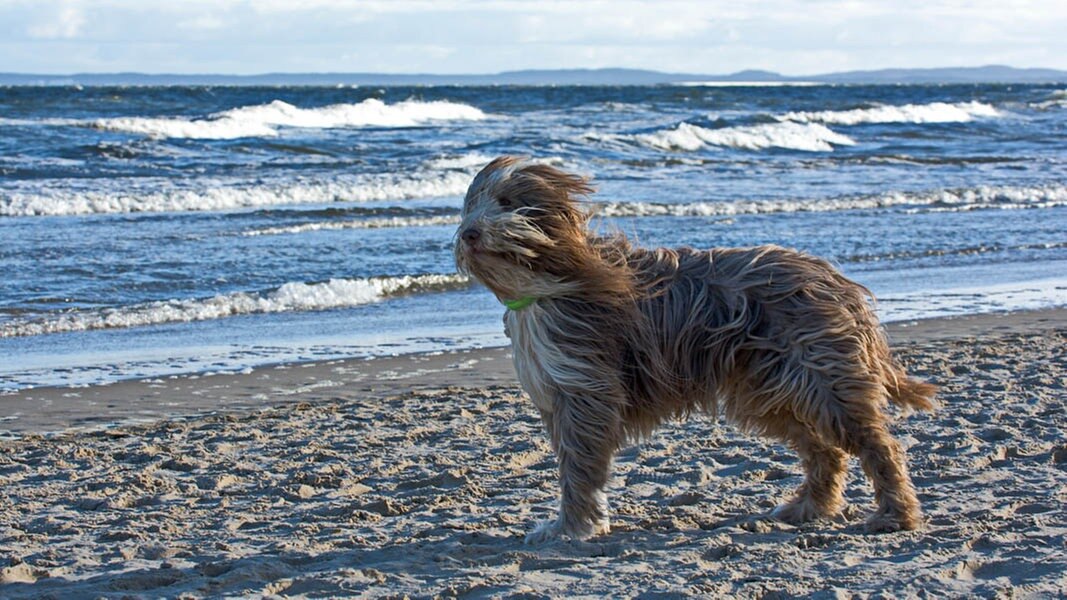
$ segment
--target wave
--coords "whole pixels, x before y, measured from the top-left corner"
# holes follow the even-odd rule
[[[662,216],[687,217],[726,217],[739,215],[805,212],[829,212],[833,211],[895,208],[916,211],[930,211],[957,212],[982,209],[1022,209],[1067,206],[1067,186],[1060,185],[1025,187],[1005,187],[983,186],[977,188],[920,192],[892,192],[887,194],[817,199],[747,201],[735,202],[703,202],[678,204],[634,202],[620,203],[594,203],[594,210],[598,215],[608,217],[639,217]]]
[[[456,156],[445,156],[429,160],[425,163],[425,167],[436,170],[452,170],[456,169],[465,170],[483,167],[494,159],[494,156],[489,155],[478,152],[473,152],[464,155]]]
[[[267,104],[240,107],[224,111],[202,118],[170,117],[126,117],[99,119],[88,122],[90,126],[100,129],[141,134],[162,138],[229,139],[248,137],[270,137],[278,135],[278,127],[323,128],[358,127],[412,127],[434,122],[457,120],[480,120],[486,118],[486,114],[474,106],[446,101],[423,101],[409,100],[389,105],[374,97],[355,104],[339,104],[304,109],[277,99]]]
[[[266,295],[241,292],[219,295],[210,298],[160,301],[123,307],[78,311],[31,320],[17,319],[0,324],[0,338],[105,329],[126,328],[173,323],[210,320],[249,314],[323,310],[363,305],[402,295],[458,289],[467,285],[469,280],[459,274],[429,274],[425,275],[355,279],[334,279],[319,283],[288,282]]]
[[[1029,106],[1036,109],[1045,110],[1055,108],[1067,108],[1067,89],[1054,90],[1047,98],[1046,100],[1038,102],[1031,102]]]
[[[616,218],[665,216],[672,217],[728,217],[736,215],[882,209],[899,209],[916,212],[959,212],[983,209],[1010,209],[1049,208],[1067,205],[1067,186],[1046,186],[1042,187],[983,187],[972,189],[942,190],[923,192],[896,192],[867,196],[853,196],[822,199],[772,200],[715,203],[703,202],[680,204],[636,202],[613,203],[609,202],[591,202],[592,211],[599,216]],[[418,227],[452,225],[460,223],[460,215],[447,215],[377,217],[336,221],[325,221],[249,230],[241,234],[247,236],[291,234],[323,230]]]
[[[73,119],[51,118],[38,119],[16,118],[0,117],[0,126],[25,127],[30,127],[46,125],[54,125],[58,126],[77,125],[83,122]]]
[[[972,121],[976,118],[989,118],[1002,116],[1001,112],[991,105],[975,101],[954,104],[939,102],[925,104],[885,105],[840,111],[796,111],[773,116],[777,122],[773,123],[716,128],[707,128],[687,122],[649,133],[633,134],[613,134],[587,133],[584,138],[600,141],[631,141],[653,149],[694,151],[710,145],[750,150],[773,148],[818,152],[832,151],[835,146],[855,145],[855,140],[830,129],[826,125],[854,125],[864,123],[939,123]]]
[[[282,226],[250,230],[242,233],[243,236],[254,236],[302,233],[311,231],[357,229],[397,228],[438,226],[459,224],[460,220],[459,215],[441,215],[439,216],[413,217],[392,217],[339,221],[315,222],[289,226]]]
[[[777,148],[806,151],[833,151],[833,145],[851,145],[855,143],[851,138],[835,132],[820,124],[786,122],[710,129],[684,122],[675,127],[645,134],[626,136],[647,147],[663,150],[697,150],[708,145],[728,147],[749,150],[759,150],[769,148]]]
[[[110,213],[205,211],[229,210],[265,206],[339,202],[365,202],[463,195],[470,183],[470,174],[459,171],[442,172],[419,172],[409,175],[380,174],[345,177],[322,181],[257,185],[238,185],[212,180],[202,180],[193,188],[177,188],[141,191],[137,189],[139,183],[130,181],[113,181],[111,190],[92,190],[60,189],[30,192],[0,191],[0,216],[50,216]],[[174,185],[173,181],[167,180],[162,185]]]
[[[876,254],[864,254],[848,255],[839,259],[844,263],[862,263],[946,256],[971,256],[1001,252],[1011,252],[1042,250],[1057,250],[1067,248],[1067,242],[1042,243],[1013,245],[980,245],[948,249],[906,250]]]
[[[843,125],[854,125],[864,123],[933,123],[966,122],[979,118],[1000,117],[1002,113],[991,105],[975,101],[953,104],[937,102],[927,104],[885,105],[840,111],[789,112],[775,117],[779,121],[809,123],[819,123]]]

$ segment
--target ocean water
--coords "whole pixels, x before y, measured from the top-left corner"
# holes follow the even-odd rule
[[[642,244],[699,247],[777,243],[825,256],[875,292],[885,321],[1067,304],[1067,90],[1054,85],[836,86],[685,86],[640,87],[448,87],[402,88],[230,87],[6,87],[0,96],[0,392],[45,385],[73,386],[182,373],[239,371],[270,363],[502,345],[501,307],[486,290],[455,274],[451,246],[463,194],[474,172],[499,153],[522,154],[595,177],[597,226],[626,233]]]

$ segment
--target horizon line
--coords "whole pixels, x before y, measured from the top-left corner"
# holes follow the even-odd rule
[[[558,73],[591,73],[607,71],[625,71],[673,76],[726,77],[749,73],[756,73],[794,79],[856,73],[895,71],[929,71],[995,69],[1006,69],[1022,71],[1054,71],[1067,74],[1067,68],[1033,66],[1019,67],[997,62],[977,65],[921,67],[874,67],[793,75],[765,68],[750,67],[724,73],[703,73],[620,66],[590,67],[534,67],[488,72],[441,72],[355,71],[328,70],[316,71],[267,71],[247,73],[197,71],[193,72],[155,72],[131,70],[44,72],[0,71],[0,75],[63,77],[87,75],[134,75],[155,77],[164,76],[186,77],[195,76],[220,77],[257,77],[287,75],[362,75],[416,77],[486,77],[535,72]]]

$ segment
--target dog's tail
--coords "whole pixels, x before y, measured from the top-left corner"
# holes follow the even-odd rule
[[[894,364],[891,368],[893,369],[893,376],[886,378],[885,386],[891,400],[899,406],[916,410],[929,411],[935,408],[933,399],[938,389],[937,386],[908,376],[899,365]]]

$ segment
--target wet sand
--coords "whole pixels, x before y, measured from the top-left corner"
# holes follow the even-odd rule
[[[508,348],[488,348],[428,354],[413,354],[373,359],[333,360],[262,367],[246,373],[177,375],[164,378],[122,381],[108,385],[69,388],[43,387],[0,396],[0,437],[15,437],[31,433],[46,434],[72,430],[96,430],[123,424],[189,417],[288,405],[303,401],[316,402],[349,397],[358,392],[366,397],[384,398],[411,391],[457,386],[476,388],[497,385],[514,385],[516,380]],[[1067,308],[977,315],[947,319],[935,319],[887,324],[887,331],[894,345],[904,347],[933,340],[975,338],[1007,332],[1030,332],[1067,327]]]

